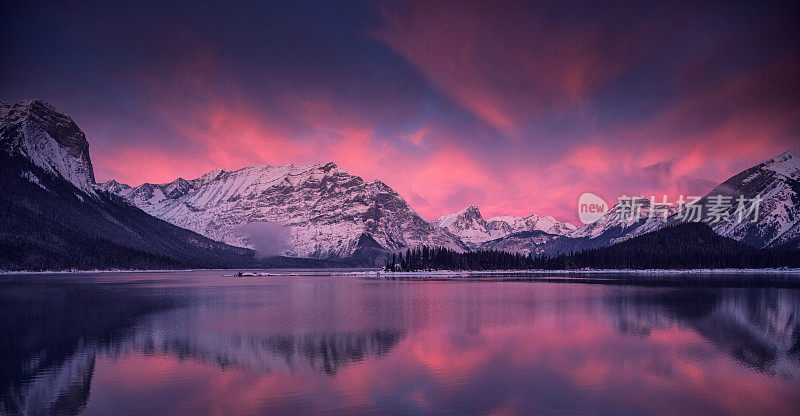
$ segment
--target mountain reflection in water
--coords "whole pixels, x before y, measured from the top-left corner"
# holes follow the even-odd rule
[[[236,279],[219,277],[219,272],[171,273],[1,278],[0,283],[0,355],[0,414],[215,413],[383,413],[528,414],[532,413],[669,414],[696,412],[706,414],[791,414],[800,404],[800,295],[796,289],[603,286],[567,283],[378,281],[326,276]]]
[[[618,317],[617,326],[622,332],[647,335],[655,328],[663,329],[672,326],[681,326],[690,328],[710,343],[745,365],[771,376],[778,376],[788,381],[797,381],[800,376],[800,312],[796,291],[781,289],[756,289],[735,291],[710,289],[696,290],[674,290],[647,296],[638,295],[631,297],[610,297],[607,301],[610,316]]]

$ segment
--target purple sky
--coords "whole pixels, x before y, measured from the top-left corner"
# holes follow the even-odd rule
[[[10,2],[0,4],[0,101],[9,102],[41,97],[71,115],[88,136],[98,180],[115,179],[133,184],[197,177],[216,167],[235,169],[254,164],[305,164],[331,161],[366,180],[381,179],[403,195],[420,214],[431,219],[476,203],[486,215],[548,214],[574,222],[578,195],[589,190],[611,201],[623,194],[701,194],[738,171],[789,149],[800,150],[800,7],[797,2],[619,2],[600,4],[593,2],[336,2],[151,2]]]

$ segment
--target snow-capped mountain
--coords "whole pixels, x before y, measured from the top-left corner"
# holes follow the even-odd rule
[[[503,216],[493,217],[485,221],[477,206],[471,205],[463,210],[452,214],[445,215],[436,220],[435,223],[456,235],[466,244],[474,248],[485,242],[498,239],[516,233],[531,231],[542,231],[549,234],[564,235],[578,228],[571,223],[562,223],[549,216],[540,217],[535,214],[528,217]]]
[[[25,157],[37,166],[68,181],[78,188],[88,193],[93,193],[94,176],[92,164],[89,155],[89,146],[84,133],[78,127],[71,118],[60,112],[50,105],[40,100],[26,100],[13,105],[0,103],[0,144],[6,153],[17,153]],[[36,181],[35,177],[29,175],[29,180]]]
[[[553,227],[561,232],[556,233],[552,232],[516,233],[495,240],[485,241],[479,248],[498,250],[528,254],[556,254],[607,246],[618,243],[643,234],[659,230],[674,223],[671,219],[678,209],[674,206],[658,208],[651,214],[651,200],[642,196],[638,196],[629,203],[635,205],[637,214],[631,215],[631,208],[624,208],[622,202],[617,202],[600,218],[595,222],[577,227],[573,226],[566,229]],[[622,209],[627,209],[627,215],[622,215]]]
[[[789,248],[800,248],[800,156],[794,151],[789,151],[739,173],[716,187],[695,204],[700,205],[704,220],[708,222],[707,215],[710,203],[709,197],[720,195],[730,198],[731,205],[726,211],[728,219],[709,224],[715,232],[759,248],[785,246]],[[515,252],[539,254],[544,253],[550,254],[572,250],[579,250],[612,245],[649,232],[656,231],[681,222],[677,207],[671,206],[666,210],[667,220],[664,220],[663,211],[655,212],[650,217],[651,203],[650,198],[640,197],[637,201],[640,213],[638,220],[620,221],[622,205],[619,201],[597,221],[562,233],[549,233],[557,235],[544,235],[540,233],[517,233],[482,242],[479,248],[494,249]],[[757,222],[737,221],[737,199],[741,196],[749,199],[761,197]]]
[[[132,188],[131,186],[117,182],[117,181],[112,179],[98,185],[102,188],[113,193],[123,195],[130,191]]]
[[[525,231],[514,233],[504,237],[482,243],[477,248],[483,250],[494,250],[517,253],[539,255],[543,254],[552,255],[576,251],[584,247],[580,246],[588,239],[582,238],[573,238],[562,235],[550,234],[543,231],[536,230],[534,231]]]
[[[560,235],[565,235],[578,228],[574,224],[566,222],[560,222],[551,216],[540,216],[535,213],[527,217],[503,216],[492,217],[486,220],[490,227],[492,223],[507,223],[511,228],[513,233],[525,231],[540,231],[551,234]]]
[[[281,224],[288,232],[288,248],[282,253],[290,256],[324,258],[349,256],[365,245],[392,251],[423,244],[461,250],[468,249],[458,238],[446,230],[421,218],[395,191],[380,181],[367,182],[342,170],[333,163],[308,166],[281,166],[259,165],[232,171],[215,169],[199,178],[191,180],[180,179],[164,184],[144,184],[134,188],[114,182],[104,184],[105,189],[117,193],[148,213],[178,226],[192,230],[216,240],[243,247],[248,245],[247,239],[238,231],[243,224],[264,222]]]
[[[472,248],[485,241],[502,237],[511,233],[511,225],[505,222],[493,222],[491,228],[484,219],[477,206],[472,205],[456,213],[445,215],[437,219],[435,223],[456,235],[465,243]]]
[[[711,225],[718,234],[730,237],[757,247],[773,247],[797,240],[800,235],[800,155],[794,151],[787,151],[782,154],[750,168],[730,178],[712,190],[701,202],[708,207],[710,196],[719,195],[731,197],[732,206],[726,211],[730,218],[726,221],[720,221]],[[759,196],[762,200],[758,208],[758,221],[754,223],[745,218],[740,222],[735,212],[738,205],[736,201],[741,196],[750,199]]]
[[[789,150],[780,155],[740,172],[708,192],[696,205],[700,205],[704,221],[709,222],[715,232],[759,248],[776,246],[796,240],[800,234],[800,156],[794,151]],[[612,244],[683,221],[678,215],[676,206],[670,208],[668,221],[664,222],[660,218],[645,218],[637,222],[619,223],[619,202],[597,222],[583,226],[568,235],[572,237],[606,238]],[[749,200],[758,197],[762,198],[758,208],[758,220],[751,223],[752,215],[738,222],[737,201],[741,196]],[[726,218],[712,223],[708,216],[712,202],[710,198],[720,196],[728,198],[729,206],[725,211]],[[642,211],[645,216],[649,211],[650,202],[646,199],[642,199]],[[749,208],[750,202],[745,202],[744,209]]]
[[[642,196],[638,196],[631,201],[630,205],[617,202],[599,219],[592,223],[584,225],[566,234],[567,237],[593,239],[598,241],[602,240],[608,243],[599,245],[606,245],[613,244],[650,232],[664,228],[669,222],[669,218],[675,214],[677,210],[675,206],[665,207],[661,211],[659,207],[651,213],[651,200]],[[621,210],[625,209],[627,214],[631,212],[629,207],[634,204],[638,207],[638,215],[627,215]]]
[[[498,250],[528,254],[553,254],[611,245],[648,232],[659,230],[668,224],[663,216],[657,212],[650,218],[650,201],[642,196],[637,202],[640,214],[638,221],[631,220],[620,221],[620,203],[616,204],[602,217],[594,223],[578,227],[572,224],[559,222],[550,216],[539,216],[535,214],[528,217],[500,216],[484,220],[477,206],[471,206],[459,212],[441,217],[435,222],[458,236],[473,249]],[[667,211],[667,218],[675,213],[675,207],[670,207]]]
[[[96,188],[86,136],[69,117],[43,101],[31,100],[12,105],[0,104],[0,219],[11,225],[0,228],[0,270],[12,270],[122,268],[233,267],[254,265],[253,252],[223,244],[157,219],[126,203],[120,198]]]

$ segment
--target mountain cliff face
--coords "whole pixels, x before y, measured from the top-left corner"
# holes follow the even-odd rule
[[[36,165],[68,181],[83,191],[93,192],[92,185],[95,180],[89,153],[89,146],[84,133],[78,127],[71,118],[57,111],[54,107],[40,100],[28,100],[12,105],[0,103],[0,144],[5,152],[20,154]]]
[[[308,166],[254,166],[232,171],[216,169],[196,179],[188,180],[180,178],[167,184],[144,184],[133,188],[113,182],[104,183],[104,188],[117,193],[146,212],[178,226],[192,230],[215,240],[245,247],[250,243],[239,230],[242,225],[261,222],[276,223],[286,228],[288,234],[287,249],[282,253],[289,256],[323,258],[352,256],[359,249],[370,246],[377,249],[396,250],[423,244],[461,250],[468,249],[455,235],[421,218],[393,189],[379,181],[367,182],[342,170],[333,163]]]
[[[157,219],[130,205],[120,198],[96,188],[85,136],[69,118],[51,106],[40,101],[25,101],[12,106],[3,105],[0,121],[0,217],[6,224],[0,228],[0,270],[33,270],[134,268],[240,267],[253,264],[253,253],[248,250],[231,247]]]
[[[443,216],[436,220],[435,223],[456,235],[465,243],[472,248],[476,248],[485,242],[502,238],[517,233],[535,231],[541,231],[545,233],[556,235],[564,235],[574,231],[577,227],[568,223],[562,223],[549,216],[541,217],[535,214],[528,217],[502,216],[492,217],[485,221],[477,206],[473,205],[456,213]]]

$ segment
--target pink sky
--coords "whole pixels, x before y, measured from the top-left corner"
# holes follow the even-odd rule
[[[197,177],[215,168],[236,169],[255,164],[309,164],[333,161],[348,172],[368,180],[380,179],[398,192],[427,220],[477,204],[485,216],[541,214],[575,222],[577,197],[591,191],[611,202],[623,194],[663,195],[702,194],[739,171],[790,149],[800,150],[800,60],[792,6],[774,4],[737,6],[668,4],[610,5],[599,8],[591,2],[572,6],[461,2],[457,5],[412,1],[372,6],[329,4],[323,10],[294,4],[279,12],[259,8],[243,11],[203,4],[192,15],[166,5],[146,12],[106,6],[31,11],[23,16],[52,31],[37,31],[10,25],[9,55],[16,63],[0,80],[0,99],[11,102],[28,98],[44,98],[72,116],[89,138],[97,180],[115,179],[133,185]],[[15,48],[16,43],[40,48]]]

